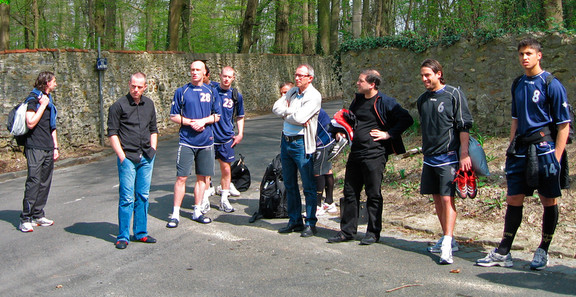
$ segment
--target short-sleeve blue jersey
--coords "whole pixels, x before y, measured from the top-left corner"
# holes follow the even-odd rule
[[[571,122],[566,91],[563,85],[556,79],[552,80],[546,89],[546,78],[551,73],[544,71],[539,74],[531,77],[524,75],[520,78],[513,92],[511,115],[513,119],[518,119],[518,124],[516,134],[522,136],[528,136],[546,126],[552,123],[558,125],[564,123]]]
[[[195,86],[190,83],[176,90],[173,100],[170,112],[170,116],[181,115],[181,111],[183,117],[191,119],[201,119],[209,116],[213,114],[220,115],[221,113],[218,97],[213,95],[213,88],[208,85],[204,84],[200,86]],[[206,148],[214,144],[213,129],[213,125],[208,124],[202,132],[197,132],[189,126],[181,126],[179,132],[180,140],[180,144],[186,146],[194,148]]]
[[[214,140],[216,144],[225,143],[231,140],[234,135],[234,109],[236,109],[236,117],[240,118],[245,116],[243,100],[243,96],[238,92],[237,104],[234,107],[234,102],[232,98],[233,88],[229,88],[228,90],[223,90],[216,82],[216,89],[219,95],[219,100],[221,104],[221,116],[219,121],[214,126]]]

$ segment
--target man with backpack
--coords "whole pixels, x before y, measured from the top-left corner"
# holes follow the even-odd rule
[[[50,190],[55,160],[59,158],[59,152],[56,128],[57,109],[54,105],[51,93],[56,89],[57,85],[54,73],[46,71],[39,74],[34,85],[34,89],[27,98],[28,104],[26,115],[26,123],[29,130],[26,136],[24,153],[27,160],[27,175],[23,203],[23,210],[20,216],[19,230],[23,232],[32,232],[34,226],[53,226],[54,221],[46,218],[44,210]]]
[[[314,178],[313,169],[314,154],[316,150],[316,134],[318,113],[321,107],[322,96],[318,90],[313,87],[314,71],[310,65],[302,64],[297,67],[295,74],[296,87],[289,90],[286,94],[276,101],[273,107],[273,112],[284,120],[281,143],[281,153],[282,173],[287,195],[287,205],[289,221],[286,226],[278,230],[279,233],[289,233],[301,230],[301,237],[311,237],[317,233],[316,226],[317,221],[316,212],[316,183]],[[305,223],[302,222],[302,205],[298,182],[298,172],[300,172],[306,204],[306,214]]]
[[[510,145],[507,151],[506,167],[507,187],[507,207],[504,224],[504,232],[499,246],[483,258],[476,261],[477,265],[486,267],[495,266],[512,267],[513,263],[510,251],[514,238],[522,220],[524,198],[532,195],[536,188],[543,207],[542,238],[529,267],[533,270],[542,270],[548,265],[548,251],[558,220],[557,198],[561,196],[561,190],[559,174],[561,170],[560,163],[569,134],[570,112],[565,88],[556,78],[547,83],[550,73],[542,69],[540,63],[542,57],[541,44],[531,37],[521,40],[517,48],[519,61],[525,73],[512,87],[512,121],[510,133]]]

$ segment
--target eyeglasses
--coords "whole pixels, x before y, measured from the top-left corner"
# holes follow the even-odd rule
[[[310,77],[310,75],[306,74],[295,74],[295,78],[297,78]]]

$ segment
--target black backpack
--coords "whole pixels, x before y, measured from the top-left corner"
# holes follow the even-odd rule
[[[231,168],[231,181],[234,185],[237,190],[241,192],[244,192],[248,190],[251,184],[251,177],[250,172],[244,161],[244,157],[239,153],[239,159],[232,163]]]
[[[267,167],[260,185],[260,192],[259,207],[258,211],[254,214],[250,220],[250,224],[263,217],[268,219],[275,218],[288,218],[287,208],[286,193],[282,175],[282,168],[280,154],[278,154]]]

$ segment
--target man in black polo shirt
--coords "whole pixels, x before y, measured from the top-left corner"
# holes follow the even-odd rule
[[[149,192],[157,144],[157,138],[158,134],[155,108],[152,100],[142,95],[146,88],[146,75],[139,72],[131,76],[129,87],[129,93],[118,100],[109,108],[108,127],[108,134],[111,145],[118,157],[119,189],[119,205],[118,209],[119,227],[119,233],[116,244],[116,248],[123,249],[127,247],[130,235],[130,221],[134,213],[134,219],[133,224],[134,240],[147,243],[155,243],[157,240],[147,234],[147,220]]]

